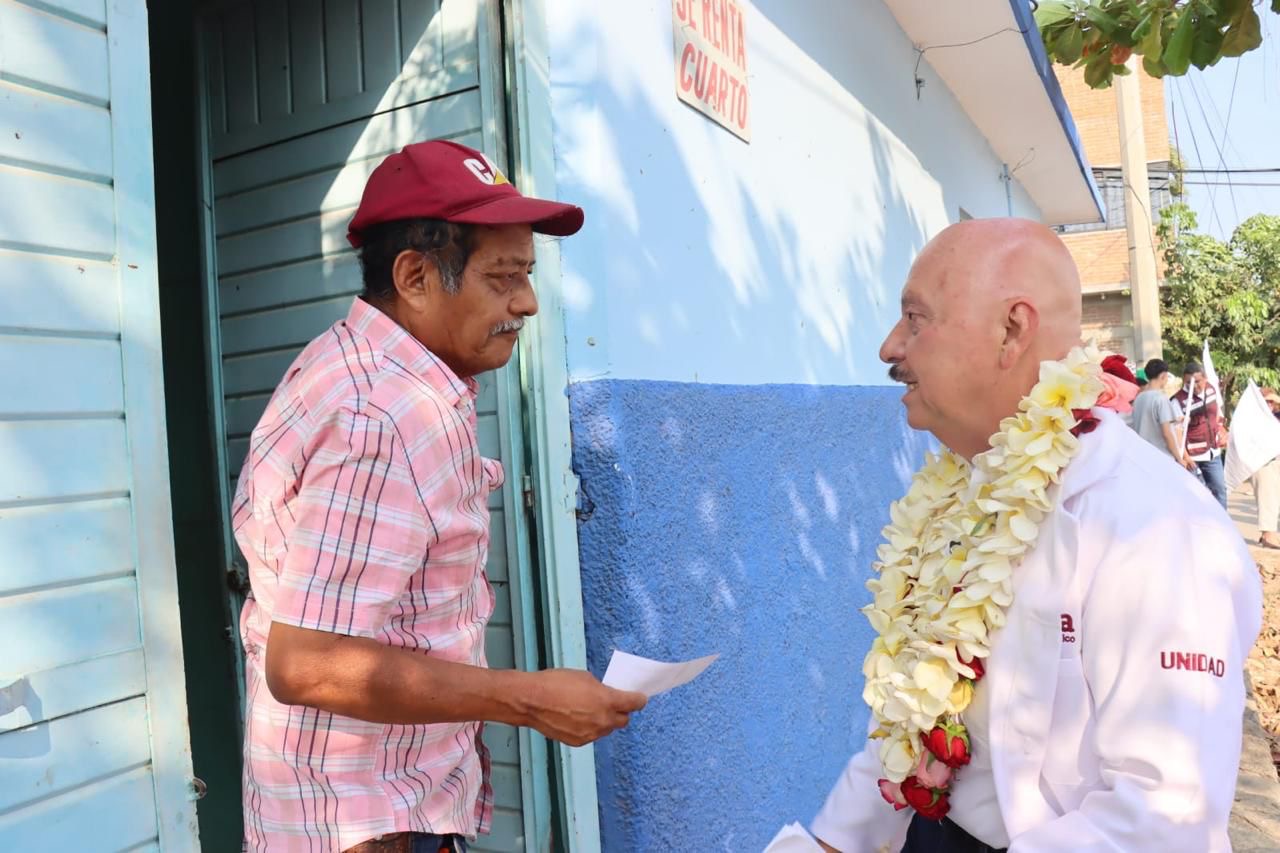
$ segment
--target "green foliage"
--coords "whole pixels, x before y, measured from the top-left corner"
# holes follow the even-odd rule
[[[1179,199],[1185,194],[1185,186],[1183,173],[1186,166],[1185,161],[1178,148],[1170,141],[1169,170],[1169,188],[1170,194],[1174,199]]]
[[[1161,317],[1164,341],[1164,357],[1175,371],[1188,361],[1199,361],[1207,337],[1226,398],[1232,407],[1250,378],[1262,386],[1280,387],[1280,216],[1258,214],[1239,224],[1228,244],[1196,231],[1196,214],[1181,202],[1163,209],[1158,231],[1166,267],[1165,284],[1161,293]]]
[[[1251,0],[1040,0],[1035,16],[1048,56],[1058,63],[1083,68],[1086,83],[1093,88],[1109,88],[1114,76],[1129,73],[1124,64],[1133,53],[1141,56],[1144,69],[1153,77],[1182,76],[1193,66],[1203,69],[1217,63],[1223,57],[1237,57],[1258,47],[1262,41],[1261,20]],[[1271,11],[1280,15],[1280,0],[1271,0]]]

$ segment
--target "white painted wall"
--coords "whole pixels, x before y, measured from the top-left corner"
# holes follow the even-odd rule
[[[875,353],[884,334],[896,319],[898,294],[913,257],[930,236],[958,219],[961,206],[975,217],[1006,215],[1007,205],[1000,161],[926,62],[919,69],[926,82],[918,101],[912,79],[917,53],[880,0],[828,3],[761,0],[746,4],[753,138],[748,145],[676,100],[670,0],[632,0],[604,5],[547,0],[558,194],[586,208],[587,227],[561,245],[569,369],[573,382],[600,378],[742,383],[878,384],[888,381]],[[1038,219],[1038,211],[1015,181],[1013,213]]]

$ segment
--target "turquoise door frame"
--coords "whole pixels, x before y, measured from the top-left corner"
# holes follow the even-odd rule
[[[538,247],[537,282],[541,310],[532,322],[533,334],[521,336],[521,357],[536,541],[535,559],[541,570],[544,644],[547,666],[587,669],[587,663],[576,515],[578,480],[573,470],[567,389],[568,375],[559,244],[549,240]],[[524,193],[556,199],[557,187],[550,85],[548,17],[545,0],[503,0],[509,129],[516,184]],[[600,837],[594,751],[591,746],[576,748],[552,743],[558,817],[564,837],[559,848],[574,853],[599,853]]]

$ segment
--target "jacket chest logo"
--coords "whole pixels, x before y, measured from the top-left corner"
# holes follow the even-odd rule
[[[1161,665],[1164,670],[1183,670],[1193,672],[1206,672],[1220,678],[1224,676],[1225,666],[1225,661],[1201,653],[1181,652],[1167,651],[1169,652],[1161,652]]]
[[[1061,625],[1062,643],[1067,644],[1073,644],[1077,642],[1076,630],[1074,627],[1074,621],[1072,615],[1064,612],[1061,616]]]

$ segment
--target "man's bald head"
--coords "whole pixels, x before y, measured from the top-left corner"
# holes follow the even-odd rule
[[[925,247],[913,266],[902,295],[903,315],[882,346],[880,358],[894,365],[890,375],[910,386],[904,400],[912,426],[930,431],[951,448],[970,457],[985,449],[1000,420],[1016,411],[1018,402],[1036,382],[1040,360],[1061,358],[1080,341],[1080,287],[1077,269],[1064,243],[1046,226],[1022,219],[969,220],[946,228]]]
[[[1080,341],[1081,291],[1077,268],[1066,246],[1054,232],[1042,224],[1023,219],[1002,218],[966,221],[946,228],[926,246],[914,265],[907,287],[919,277],[927,287],[930,274],[938,274],[942,295],[977,313],[1000,312],[1008,302],[1021,300],[1036,309],[1040,322],[1037,349],[1044,354],[1040,360],[1061,358]]]

